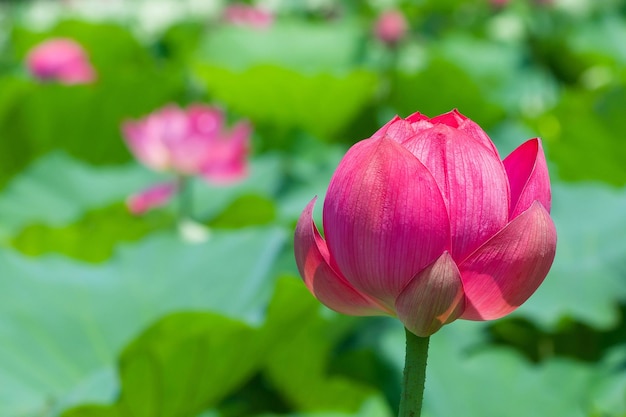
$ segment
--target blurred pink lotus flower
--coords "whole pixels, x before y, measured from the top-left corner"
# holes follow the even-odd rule
[[[247,173],[247,161],[251,128],[247,122],[239,122],[230,130],[226,129],[223,112],[217,108],[194,103],[185,110],[175,105],[169,105],[137,121],[126,121],[122,127],[123,135],[130,150],[140,162],[157,171],[169,170],[181,175],[198,175],[209,181],[221,183],[235,181],[243,178]]]
[[[90,62],[87,54],[80,44],[71,39],[65,38],[54,38],[45,41],[32,48],[27,55],[26,60],[27,66],[31,74],[42,80],[56,81],[66,84],[81,84],[93,82],[96,78],[96,73]]]
[[[409,330],[419,336],[428,336],[455,319],[490,320],[509,314],[529,298],[546,277],[555,255],[556,231],[550,216],[551,193],[547,166],[540,139],[532,139],[521,145],[502,162],[492,141],[477,124],[455,110],[431,119],[417,112],[403,120],[397,116],[371,137],[354,145],[342,159],[331,180],[323,206],[324,239],[311,219],[315,198],[305,208],[297,224],[295,235],[295,259],[307,288],[326,306],[339,312],[352,315],[396,315]]]
[[[261,8],[247,5],[245,4],[233,4],[225,8],[223,15],[225,21],[231,24],[241,26],[245,26],[258,29],[265,29],[271,27],[274,22],[274,15],[270,12]]]
[[[151,209],[165,205],[174,196],[177,191],[177,187],[176,183],[171,182],[158,184],[129,197],[126,202],[128,208],[131,213],[137,215],[142,214]]]
[[[388,45],[394,45],[396,44],[405,37],[408,30],[408,23],[403,13],[397,10],[390,10],[382,13],[377,20],[374,27],[374,33],[379,40]]]

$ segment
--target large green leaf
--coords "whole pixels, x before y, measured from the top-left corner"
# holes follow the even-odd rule
[[[121,391],[116,402],[110,406],[86,405],[64,412],[63,417],[107,416],[114,417],[151,417],[157,415],[164,417],[174,417],[193,416],[222,399],[246,379],[262,359],[265,351],[259,347],[258,332],[245,324],[210,313],[178,313],[166,317],[150,327],[124,350],[119,362],[119,376],[121,383]]]
[[[356,412],[368,398],[375,394],[371,388],[345,377],[328,373],[328,366],[334,346],[344,338],[356,320],[335,313],[325,315],[320,303],[310,295],[301,281],[285,278],[277,290],[267,315],[266,332],[272,337],[283,335],[280,343],[275,344],[266,357],[264,373],[272,384],[296,410],[308,411],[335,410]]]
[[[302,128],[323,138],[333,138],[373,99],[377,84],[377,78],[374,73],[364,70],[356,70],[336,75],[330,72],[304,73],[272,64],[256,65],[241,71],[205,63],[196,65],[196,73],[201,78],[212,97],[224,103],[240,114],[244,114],[257,124],[270,126],[283,129]]]
[[[209,32],[199,50],[195,72],[206,86],[210,95],[239,113],[251,118],[257,124],[272,128],[274,132],[294,128],[302,128],[322,138],[335,138],[374,97],[378,82],[377,75],[360,67],[359,62],[365,35],[357,21],[325,24],[281,20],[265,31],[226,25],[216,28]],[[270,146],[277,146],[276,133],[267,138],[274,142]]]
[[[327,412],[291,413],[287,415],[283,414],[259,414],[258,417],[390,417],[391,415],[387,405],[378,397],[373,397],[365,402],[361,408],[358,411],[349,413],[328,411]],[[206,417],[204,416],[198,416],[201,417]],[[213,417],[211,416],[205,416],[208,417]]]
[[[620,186],[626,185],[626,167],[624,163],[626,152],[621,133],[626,129],[626,123],[621,115],[626,102],[626,88],[620,86],[601,92],[570,90],[565,91],[558,106],[551,112],[537,119],[537,128],[546,141],[546,149],[550,158],[556,165],[556,174],[562,179],[572,181],[597,180]]]
[[[289,21],[281,20],[266,30],[257,30],[238,26],[226,25],[209,32],[200,50],[200,57],[204,61],[238,70],[242,70],[260,64],[271,64],[301,72],[310,73],[329,71],[343,71],[351,69],[358,61],[363,34],[356,21],[343,21],[339,24],[306,23],[301,21]]]
[[[173,234],[154,234],[135,245],[119,249],[111,262],[101,267],[86,265],[55,256],[48,256],[33,260],[8,250],[0,251],[0,316],[5,317],[0,326],[0,364],[3,386],[9,390],[0,404],[0,415],[37,415],[51,407],[55,409],[76,401],[104,401],[110,399],[111,391],[89,388],[113,363],[123,347],[145,326],[166,313],[179,310],[201,309],[219,312],[228,316],[254,321],[271,294],[272,281],[268,274],[285,241],[285,231],[274,228],[223,232],[215,231],[207,243],[193,245],[185,244]],[[106,378],[98,386],[116,386]]]
[[[85,211],[123,201],[128,195],[141,189],[159,177],[140,167],[136,164],[104,168],[96,168],[78,161],[59,151],[40,158],[7,185],[0,195],[0,216],[3,220],[0,229],[3,236],[12,236],[24,227],[35,223],[56,226],[66,225],[78,219]]]
[[[593,409],[595,413],[593,416],[601,416],[605,415],[613,417],[621,417],[626,416],[626,374],[623,369],[626,364],[626,345],[622,344],[610,350],[600,365],[605,372],[605,376],[594,388],[594,398]]]
[[[390,416],[389,409],[380,395],[349,379],[322,374],[328,365],[331,347],[339,341],[336,337],[311,345],[311,340],[319,339],[321,322],[340,325],[324,327],[334,335],[342,335],[354,320],[332,315],[324,319],[321,307],[308,293],[300,281],[285,277],[279,281],[264,327],[253,327],[213,313],[174,313],[162,319],[148,329],[128,346],[120,357],[118,369],[121,386],[117,399],[110,404],[83,404],[65,411],[63,417],[122,417],[151,416],[157,413],[165,417],[195,417],[199,411],[208,408],[201,416],[218,416],[261,415],[269,417],[249,403],[237,405],[235,400],[243,382],[251,377],[253,372],[265,369],[264,373],[285,375],[278,380],[270,376],[267,383],[272,386],[277,383],[276,389],[294,409],[313,409],[325,411],[289,415],[317,417],[341,417],[349,414],[333,410],[352,409],[359,416]],[[288,387],[288,381],[297,384],[303,383],[317,401],[306,401],[307,405],[293,399],[294,387]],[[293,309],[294,305],[307,307]],[[297,350],[302,352],[294,357]]]
[[[175,223],[174,216],[162,210],[154,210],[141,216],[132,215],[124,204],[118,203],[100,209],[96,209],[88,212],[77,221],[69,225],[59,226],[50,226],[42,224],[32,224],[25,227],[10,240],[10,245],[26,255],[35,256],[50,252],[61,253],[68,256],[90,262],[103,262],[110,258],[118,244],[138,240],[149,233],[160,230],[171,229]]]

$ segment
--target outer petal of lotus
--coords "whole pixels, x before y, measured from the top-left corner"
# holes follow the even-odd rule
[[[297,224],[294,240],[296,262],[301,276],[310,292],[321,302],[328,307],[338,312],[350,315],[362,316],[372,315],[393,314],[373,300],[357,290],[339,273],[330,266],[328,249],[313,222],[312,213],[316,197],[305,208]]]
[[[139,215],[151,209],[165,205],[177,191],[177,185],[174,183],[161,183],[163,184],[158,184],[131,196],[127,200],[127,206],[132,214]]]
[[[324,204],[323,215],[325,236],[331,256],[331,266],[342,273],[353,286],[363,293],[382,302],[392,311],[396,297],[415,275],[441,255],[449,246],[449,223],[443,199],[433,177],[423,164],[399,144],[385,136],[380,139],[369,139],[356,143],[344,156],[331,180]]]
[[[188,122],[191,128],[195,133],[213,138],[218,138],[224,126],[224,114],[219,108],[198,104],[193,104],[188,107],[187,112]]]
[[[202,165],[201,174],[203,178],[210,182],[222,184],[230,183],[241,180],[247,176],[248,172],[248,160],[250,149],[250,137],[252,129],[248,122],[239,122],[233,128],[229,135],[219,137],[212,142],[210,152],[207,156]]]
[[[383,126],[376,132],[370,137],[373,139],[379,139],[386,136],[400,143],[409,138],[413,136],[415,132],[410,123],[396,115],[395,117]]]
[[[196,175],[200,174],[207,159],[212,157],[213,149],[210,139],[198,134],[191,133],[177,142],[168,142],[168,151],[172,170],[179,174],[192,175]]]
[[[52,38],[39,44],[30,50],[26,59],[28,67],[32,74],[41,79],[48,80],[56,80],[66,84],[72,84],[92,82],[95,78],[95,72],[89,61],[88,57],[82,46],[72,39],[68,38]]]
[[[170,104],[147,117],[146,122],[146,130],[149,136],[154,137],[156,141],[160,141],[165,144],[170,154],[176,149],[182,149],[183,153],[189,139],[193,134],[186,112],[176,105]],[[178,169],[172,162],[172,168]]]
[[[456,261],[462,259],[505,226],[508,220],[509,204],[509,184],[503,164],[491,150],[462,131],[444,124],[436,124],[431,128],[423,130],[402,144],[427,167],[437,181],[447,205],[450,219],[451,247],[451,254]],[[448,118],[457,116],[448,114]]]
[[[84,84],[93,82],[97,78],[96,73],[93,67],[87,62],[80,62],[69,66],[65,67],[59,71],[59,79],[67,84]]]
[[[138,121],[127,121],[123,123],[122,128],[123,137],[129,149],[136,159],[148,167],[158,171],[167,170],[170,166],[169,150],[154,132],[149,132],[147,124],[145,120]]]
[[[178,143],[182,142],[188,134],[188,127],[186,114],[178,106],[170,104],[138,121],[127,122],[121,127],[128,146],[138,160],[147,166],[155,170],[165,170],[174,168],[171,157],[171,149],[176,148]]]
[[[491,320],[505,316],[525,302],[536,290],[547,274],[555,256],[556,240],[556,230],[548,213],[540,202],[534,202],[531,207],[513,220],[502,230],[486,242],[459,265],[466,297],[466,304],[462,318],[472,320]]]
[[[169,123],[170,133],[167,142],[173,169],[179,173],[190,175],[197,175],[202,173],[209,160],[224,159],[220,154],[227,145],[222,142],[223,114],[218,108],[198,104],[194,104],[189,107],[186,112],[172,112]]]
[[[396,300],[396,309],[398,317],[408,330],[421,337],[426,337],[432,335],[444,325],[453,321],[460,316],[464,308],[464,296],[461,276],[457,267],[449,253],[445,252],[441,257],[423,270],[409,283]]]
[[[457,129],[463,132],[469,137],[477,141],[493,151],[494,154],[499,158],[499,154],[496,147],[489,137],[480,126],[462,114],[456,109],[449,112],[436,117],[430,121],[434,124],[444,124]]]
[[[516,148],[503,162],[509,180],[511,192],[511,200],[509,217],[511,220],[530,207],[534,201],[539,201],[549,213],[551,206],[551,192],[549,175],[545,156],[540,140],[536,138],[528,141]]]

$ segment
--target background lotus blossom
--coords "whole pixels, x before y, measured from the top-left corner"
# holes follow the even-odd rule
[[[149,188],[131,196],[127,200],[127,205],[131,213],[138,215],[143,213],[153,208],[159,207],[166,204],[177,191],[177,187],[176,183],[170,182],[155,185]]]
[[[230,24],[249,27],[259,29],[265,29],[271,27],[274,22],[274,16],[270,11],[257,7],[244,4],[234,4],[226,7],[223,14],[224,20]]]
[[[359,315],[396,314],[406,327],[418,336],[428,336],[455,319],[484,320],[496,319],[513,311],[533,293],[545,278],[555,256],[556,232],[549,214],[551,195],[546,161],[539,139],[532,139],[521,145],[502,162],[493,143],[477,124],[455,110],[431,119],[417,112],[405,119],[396,117],[368,139],[355,144],[343,158],[331,180],[323,208],[325,240],[321,237],[312,221],[313,200],[304,210],[298,222],[295,237],[295,253],[299,270],[309,290],[328,307],[347,314]]]
[[[377,38],[384,43],[390,45],[394,45],[405,37],[408,30],[408,23],[403,13],[398,10],[389,10],[380,14],[375,23],[374,32]]]
[[[233,181],[243,178],[247,172],[247,159],[251,129],[247,122],[239,122],[231,129],[226,128],[223,112],[217,108],[198,104],[194,104],[185,110],[175,105],[169,105],[140,120],[125,122],[122,128],[127,145],[136,158],[148,167],[158,171],[169,170],[182,175],[199,175],[210,181]]]
[[[247,122],[239,122],[229,130],[225,125],[224,114],[220,109],[195,103],[186,109],[173,105],[169,105],[137,121],[128,121],[123,124],[122,129],[127,146],[139,161],[153,170],[173,172],[181,177],[190,176],[198,176],[212,183],[227,183],[239,180],[247,175],[249,144],[251,129]],[[136,214],[156,206],[162,205],[178,191],[183,191],[178,187],[162,187],[158,186],[144,191],[129,199],[130,210]]]
[[[28,70],[36,77],[42,80],[48,80],[57,81],[66,84],[80,84],[93,82],[96,77],[96,73],[89,59],[88,55],[81,45],[72,39],[66,38],[52,38],[41,43],[32,48],[28,53],[26,60]]]

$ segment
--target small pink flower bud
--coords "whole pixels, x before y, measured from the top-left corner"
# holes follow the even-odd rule
[[[379,40],[388,45],[394,45],[404,38],[408,30],[408,23],[403,13],[397,10],[391,10],[382,13],[378,18],[375,24],[374,33]]]
[[[274,22],[274,15],[270,12],[261,8],[242,4],[235,4],[226,7],[223,14],[224,20],[230,24],[258,29],[266,29],[272,26]]]
[[[129,210],[132,214],[139,215],[151,209],[165,205],[177,191],[177,187],[175,183],[161,183],[163,184],[158,184],[131,196],[128,198],[126,203]]]
[[[49,81],[56,81],[66,84],[81,84],[93,82],[96,77],[96,73],[89,60],[87,53],[78,43],[71,39],[63,38],[53,38],[39,44],[30,50],[26,58],[27,66],[32,75],[42,80]]]

